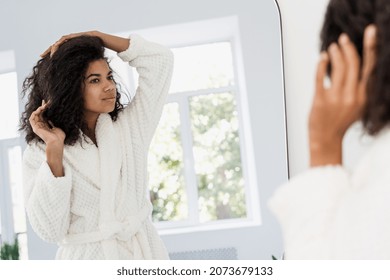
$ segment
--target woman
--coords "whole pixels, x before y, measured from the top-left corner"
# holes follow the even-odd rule
[[[298,175],[276,192],[269,205],[281,223],[284,237],[286,259],[390,259],[390,132],[389,128],[390,118],[390,31],[388,27],[390,22],[390,0],[331,0],[328,6],[321,35],[322,43],[322,58],[318,64],[315,95],[309,121],[310,160],[311,168],[303,174]],[[366,132],[374,137],[372,146],[362,158],[354,171],[350,173],[342,164],[342,141],[346,131],[357,120],[361,121]],[[330,86],[323,86],[327,71],[330,75]]]
[[[24,83],[23,93],[30,92],[23,117],[21,129],[25,131],[28,145],[23,157],[25,200],[27,213],[32,227],[42,239],[59,244],[56,259],[168,259],[166,250],[150,220],[151,204],[147,196],[147,155],[150,142],[159,120],[168,90],[172,71],[173,57],[170,50],[135,35],[127,39],[93,31],[64,36],[47,50]],[[104,55],[104,47],[117,52],[120,58],[136,68],[139,74],[139,84],[135,97],[127,107],[123,106],[110,68]]]

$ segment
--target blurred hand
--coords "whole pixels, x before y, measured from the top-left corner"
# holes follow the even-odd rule
[[[376,54],[375,50],[376,42],[376,29],[374,25],[371,25],[366,28],[364,35],[364,44],[363,65],[361,66],[360,58],[355,47],[346,34],[341,34],[338,41],[339,44],[333,43],[329,47],[328,51],[321,54],[321,59],[317,66],[316,87],[313,103],[309,118],[309,132],[311,159],[311,165],[315,166],[329,164],[341,164],[341,148],[342,140],[348,128],[361,117],[366,101],[368,81],[376,62]],[[327,68],[331,62],[332,70],[329,87],[324,86]]]

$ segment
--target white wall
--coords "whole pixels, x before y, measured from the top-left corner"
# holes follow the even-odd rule
[[[307,122],[313,94],[316,63],[319,57],[319,34],[323,20],[324,11],[329,0],[278,0],[282,16],[283,44],[286,93],[288,145],[290,176],[293,176],[307,168],[309,163],[308,144]]]

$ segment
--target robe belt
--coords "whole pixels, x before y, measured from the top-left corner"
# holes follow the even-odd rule
[[[137,215],[130,216],[123,222],[114,221],[112,222],[102,224],[99,231],[82,233],[76,234],[69,234],[65,236],[65,237],[59,245],[73,245],[96,242],[107,240],[112,240],[117,239],[123,241],[129,241],[141,228],[143,224],[148,218],[151,212],[152,208],[151,204],[147,203],[139,212]]]

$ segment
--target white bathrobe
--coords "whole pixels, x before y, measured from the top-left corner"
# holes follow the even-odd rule
[[[59,243],[56,259],[168,259],[168,254],[150,219],[152,206],[147,196],[147,157],[149,145],[159,120],[169,87],[173,64],[173,56],[170,50],[157,44],[149,42],[134,34],[130,38],[130,47],[125,51],[118,54],[120,58],[136,68],[139,74],[139,86],[133,100],[119,115],[117,121],[113,122],[108,114],[100,114],[96,127],[97,148],[93,143],[82,138],[82,143],[77,143],[73,146],[66,146],[64,150],[64,177],[54,177],[46,161],[44,144],[31,144],[25,150],[23,160],[25,203],[29,220],[35,232],[45,241]]]
[[[390,259],[390,129],[384,129],[373,141],[371,146],[361,159],[354,171],[350,173],[342,166],[329,166],[313,168],[295,177],[288,183],[279,188],[269,202],[270,208],[276,215],[281,225],[284,237],[285,255],[286,259]]]

